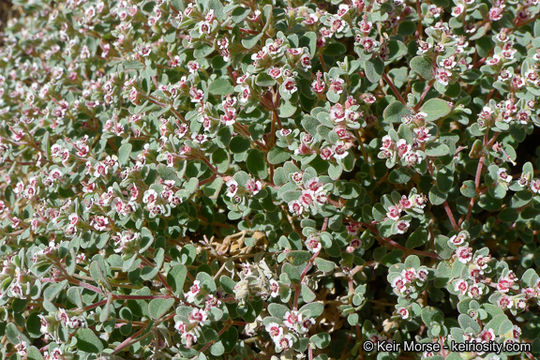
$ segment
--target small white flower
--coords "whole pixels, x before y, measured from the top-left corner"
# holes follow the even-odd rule
[[[189,290],[189,291],[186,296],[187,301],[191,303],[195,300],[196,296],[200,293],[201,289],[199,280],[195,280]]]
[[[456,281],[454,285],[454,290],[462,295],[464,295],[467,291],[468,287],[468,283],[464,280],[462,279],[460,279]]]
[[[270,296],[273,297],[277,297],[279,294],[279,284],[276,280],[272,279],[270,281],[270,286],[271,292]]]
[[[408,309],[402,307],[398,309],[398,312],[402,318],[404,320],[409,318],[409,313]]]
[[[410,224],[408,221],[404,220],[398,220],[396,224],[396,230],[398,234],[404,234],[408,229],[410,225]]]
[[[233,179],[229,179],[226,184],[228,188],[227,189],[227,196],[230,198],[234,197],[236,194],[238,190],[238,183]]]
[[[287,311],[284,316],[284,324],[290,329],[296,329],[298,324],[302,321],[302,316],[298,311],[294,310],[290,311]]]
[[[191,323],[200,324],[204,323],[207,319],[207,315],[206,311],[198,308],[194,308],[189,316],[189,320]]]
[[[291,335],[287,333],[287,335],[275,340],[276,346],[276,352],[280,352],[287,349],[291,348],[293,344],[293,340]]]
[[[268,332],[272,339],[276,340],[279,339],[283,336],[284,331],[282,327],[276,323],[274,322],[270,322],[272,323],[267,324],[265,328],[267,332]]]

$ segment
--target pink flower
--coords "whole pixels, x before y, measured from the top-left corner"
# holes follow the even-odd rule
[[[296,83],[294,79],[295,78],[287,78],[283,83],[283,87],[285,90],[287,94],[292,94],[296,92],[297,90]]]
[[[344,107],[340,104],[339,103],[334,105],[330,108],[330,119],[337,123],[342,121],[345,120],[345,111]]]
[[[279,294],[279,284],[276,280],[272,279],[270,281],[270,288],[271,292],[270,296],[273,297],[277,297]]]
[[[303,213],[304,209],[302,205],[299,201],[293,201],[289,203],[289,212],[294,213],[292,214],[300,215]]]
[[[158,197],[158,195],[156,191],[152,189],[146,190],[143,196],[143,203],[147,204],[151,204],[150,205],[155,203]]]
[[[403,289],[405,285],[404,280],[405,279],[399,276],[393,279],[391,284],[394,289],[398,289],[399,290]]]
[[[207,319],[207,315],[206,311],[198,308],[194,308],[189,316],[189,321],[192,323],[200,324],[204,323]]]
[[[311,327],[315,324],[315,319],[311,318],[305,318],[301,323],[300,325],[299,332],[303,334],[308,332]]]
[[[470,247],[466,246],[463,246],[456,249],[456,254],[458,258],[459,261],[465,264],[469,262],[472,258],[472,250]]]
[[[314,236],[309,235],[305,243],[308,250],[312,252],[313,253],[318,253],[321,249],[322,246],[321,245],[320,241]]]
[[[499,168],[497,172],[499,179],[503,182],[507,184],[511,182],[512,178],[513,177],[507,174],[507,170],[503,168]]]
[[[505,293],[513,286],[513,282],[506,278],[501,278],[497,283],[497,288],[500,292]]]
[[[276,348],[277,352],[282,352],[280,351],[286,350],[292,347],[293,345],[292,336],[289,334],[288,334],[276,340]]]
[[[530,187],[532,192],[536,194],[539,194],[540,192],[540,179],[533,179],[531,182]]]
[[[410,225],[408,221],[404,220],[398,220],[396,227],[397,233],[402,234],[404,234],[408,229]]]
[[[284,324],[290,329],[295,329],[298,323],[299,324],[302,320],[302,316],[298,311],[294,310],[290,311],[287,311],[284,316]]]
[[[401,199],[399,204],[402,209],[407,209],[411,208],[413,204],[412,203],[405,195],[402,195]]]
[[[468,287],[468,283],[464,280],[463,279],[459,279],[454,285],[454,290],[458,292],[462,295],[464,295],[467,291]]]
[[[469,287],[468,294],[469,297],[477,299],[480,298],[483,292],[482,288],[479,285],[475,284],[474,284]]]
[[[282,337],[284,332],[282,327],[277,324],[278,323],[272,322],[265,326],[265,330],[268,332],[272,339],[276,340],[281,338]]]
[[[247,190],[252,192],[254,195],[258,193],[262,188],[262,184],[261,181],[257,180],[250,179],[246,184],[246,188]]]
[[[512,301],[510,297],[503,295],[497,302],[498,306],[501,308],[508,308],[508,309],[512,308]]]
[[[227,196],[230,198],[234,197],[236,194],[238,190],[238,183],[233,179],[229,179],[226,184],[228,188],[227,189]]]
[[[348,146],[342,143],[343,142],[338,142],[333,149],[334,153],[333,155],[336,160],[339,160],[345,158],[348,154],[348,150],[347,152]]]
[[[397,206],[390,206],[388,209],[387,214],[386,212],[387,217],[393,220],[398,220],[400,216],[401,212],[401,209]]]
[[[411,282],[417,279],[417,273],[415,269],[413,268],[409,268],[402,271],[401,275],[407,282]]]
[[[402,319],[406,320],[405,319],[409,318],[409,313],[408,309],[407,309],[403,307],[402,307],[398,309],[398,312],[402,318]]]
[[[91,226],[92,226],[98,231],[105,231],[107,228],[109,223],[109,219],[107,217],[101,216],[94,216],[91,221]]]
[[[495,334],[493,329],[484,329],[479,335],[480,340],[483,342],[487,342],[494,341],[495,339]]]
[[[192,302],[194,301],[196,296],[200,293],[201,289],[199,280],[195,280],[189,290],[186,296],[187,301],[191,303]]]
[[[489,19],[492,21],[497,21],[501,19],[502,19],[503,11],[504,10],[500,7],[494,7],[489,10]]]
[[[186,331],[186,326],[184,322],[180,321],[179,321],[177,322],[176,322],[174,327],[180,334],[184,334]]]
[[[73,213],[71,214],[70,214],[68,218],[70,222],[71,225],[76,225],[79,219],[78,215],[74,213]]]
[[[282,73],[282,71],[280,68],[274,67],[269,69],[268,68],[267,72],[273,79],[277,79],[281,77]]]
[[[182,334],[182,338],[185,342],[185,344],[186,348],[190,348],[196,343],[198,338],[196,334],[190,331],[191,332],[186,332]]]

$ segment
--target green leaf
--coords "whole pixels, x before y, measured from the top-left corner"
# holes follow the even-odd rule
[[[515,209],[509,208],[505,208],[499,213],[498,218],[499,219],[504,222],[511,223],[512,223],[517,220],[517,219],[519,215],[516,211]]]
[[[523,273],[523,274],[521,278],[522,285],[526,287],[533,287],[536,282],[538,278],[538,275],[534,269],[530,268]]]
[[[297,109],[297,107],[288,101],[285,101],[280,105],[279,110],[279,117],[282,118],[288,118],[294,115]]]
[[[306,316],[309,316],[315,318],[319,316],[323,313],[324,309],[324,305],[320,302],[312,302],[314,303],[310,303],[303,306],[299,309],[299,312]]]
[[[436,178],[437,180],[437,186],[442,192],[446,193],[450,191],[452,187],[453,183],[453,174],[448,171],[445,171],[445,169],[442,169],[437,172]]]
[[[148,311],[152,319],[157,319],[164,315],[173,305],[175,301],[173,298],[157,298],[151,300],[148,306]]]
[[[138,61],[132,60],[134,61],[124,61],[123,65],[124,69],[129,70],[140,70],[145,68],[144,64]]]
[[[239,135],[232,138],[229,145],[230,146],[230,150],[234,153],[241,153],[246,151],[250,147],[250,143],[249,139],[247,139]]]
[[[247,7],[244,7],[239,5],[232,11],[231,16],[232,21],[236,24],[241,22],[242,21],[248,16],[251,11],[251,9]]]
[[[304,301],[308,303],[313,301],[316,297],[315,293],[305,284],[302,284],[301,289],[301,294]]]
[[[475,332],[473,333],[478,333],[481,329],[479,324],[469,316],[465,314],[460,314],[458,317],[458,321],[460,325],[463,330],[470,328]]]
[[[462,195],[468,198],[472,198],[476,196],[476,193],[474,181],[470,180],[465,180],[460,188],[460,191]]]
[[[384,65],[382,61],[378,58],[374,58],[372,59],[364,62],[364,71],[367,79],[372,83],[377,83],[381,78],[384,69]]]
[[[199,43],[195,48],[193,52],[193,54],[194,58],[203,60],[202,59],[208,56],[214,51],[214,47],[207,44],[201,44]]]
[[[241,40],[242,45],[247,49],[250,49],[254,47],[259,41],[262,38],[263,34],[262,32],[258,34]]]
[[[450,153],[450,149],[449,148],[446,144],[433,142],[428,144],[425,151],[426,155],[432,157],[439,157],[448,155]]]
[[[233,326],[223,333],[220,338],[223,344],[225,353],[230,353],[234,348],[237,342],[238,338],[238,332],[237,328]]]
[[[404,21],[399,24],[398,29],[398,34],[401,36],[406,36],[411,35],[416,31],[417,27],[416,28],[416,23],[412,21]]]
[[[225,352],[225,348],[221,340],[216,342],[210,347],[210,353],[214,356],[220,356],[224,354]]]
[[[416,73],[426,80],[430,80],[433,79],[433,65],[430,59],[424,56],[417,56],[411,59],[410,68]]]
[[[331,43],[330,43],[324,48],[323,53],[326,56],[330,56],[337,57],[346,53],[346,48],[342,43],[338,42],[333,42]]]
[[[227,78],[218,78],[212,82],[208,88],[208,92],[213,95],[226,95],[231,94],[234,90],[229,81]]]
[[[428,233],[427,232],[424,228],[418,228],[410,235],[405,244],[406,248],[415,248],[424,244],[427,242]]]
[[[276,303],[272,303],[268,305],[268,312],[269,312],[271,316],[281,319],[285,316],[286,312],[290,310],[287,306],[280,304]]]
[[[141,247],[139,251],[139,253],[143,253],[153,244],[154,240],[153,234],[152,233],[148,228],[144,227],[141,230]]]
[[[19,340],[18,337],[20,333],[17,327],[14,323],[10,322],[5,328],[5,334],[7,338],[11,343],[15,345],[19,344]]]
[[[106,273],[104,268],[100,265],[102,265],[100,259],[97,259],[91,262],[89,269],[93,279],[99,284],[105,286],[110,289],[110,286],[106,277]]]
[[[310,342],[320,349],[324,348],[330,344],[331,339],[329,334],[325,332],[323,332],[314,335],[310,337]]]
[[[406,170],[402,168],[397,168],[399,169],[393,169],[390,173],[388,179],[390,183],[399,184],[404,184],[408,183],[411,178],[411,177],[407,172]]]
[[[268,152],[267,157],[268,162],[273,165],[284,163],[286,161],[290,158],[290,153],[280,148],[276,147],[274,147]]]
[[[311,253],[307,251],[303,250],[293,250],[288,253],[288,257],[291,259],[291,263],[296,266],[301,265],[305,265],[307,262],[311,257]]]
[[[176,295],[181,295],[185,291],[183,290],[185,281],[187,274],[187,269],[185,265],[176,265],[168,272],[167,277],[167,281]]]
[[[317,136],[318,132],[317,133],[317,128],[321,125],[320,121],[315,118],[311,116],[306,116],[302,119],[301,124],[306,131],[313,136]]]
[[[42,336],[40,329],[41,328],[41,324],[38,312],[34,312],[29,315],[26,320],[26,330],[29,336],[34,338],[38,338]]]
[[[250,172],[258,178],[265,179],[268,175],[267,165],[264,157],[263,153],[255,149],[250,149],[246,161],[246,165],[249,172]]]
[[[335,180],[339,179],[342,173],[342,166],[339,164],[335,164],[331,163],[329,164],[328,173],[329,177],[333,180]]]
[[[326,273],[329,272],[333,271],[337,265],[333,262],[319,257],[317,257],[314,261],[315,266],[321,271]]]
[[[89,353],[100,353],[103,349],[103,345],[100,339],[95,335],[93,331],[88,328],[83,328],[78,330],[76,334],[77,342],[77,348],[82,351]]]
[[[505,319],[500,325],[496,334],[503,336],[507,334],[512,331],[513,327],[513,323],[508,319]]]
[[[102,309],[100,314],[99,321],[103,323],[104,322],[109,318],[110,311],[112,300],[112,293],[109,293],[105,307]]]
[[[266,73],[262,72],[257,75],[255,82],[257,86],[265,87],[269,87],[273,86],[276,82],[271,76]]]
[[[218,148],[213,152],[211,156],[212,162],[220,173],[226,173],[229,167],[230,161],[229,155],[228,154],[224,149],[220,148]]]
[[[308,48],[311,56],[312,58],[315,54],[317,49],[316,45],[317,41],[317,34],[313,32],[306,32],[300,39],[300,46],[304,46]]]
[[[432,121],[446,116],[450,113],[452,109],[449,104],[445,101],[437,98],[433,98],[426,101],[422,107],[421,111],[427,114],[426,121]]]
[[[282,272],[287,274],[287,275],[292,282],[296,282],[296,283],[300,282],[301,273],[302,269],[301,271],[298,266],[295,266],[289,263],[284,263],[282,267]],[[304,266],[300,265],[303,270]]]
[[[419,268],[421,264],[420,259],[415,255],[409,255],[406,259],[404,263],[405,267],[408,268]]]
[[[409,109],[399,101],[393,101],[386,107],[383,113],[383,118],[385,122],[390,123],[401,123],[403,117],[412,113]]]
[[[489,329],[493,329],[496,335],[500,335],[498,331],[502,324],[507,319],[506,315],[502,314],[499,314],[495,316],[484,326],[484,328]]]
[[[434,205],[440,205],[444,203],[446,201],[448,194],[446,193],[441,192],[437,187],[438,186],[432,186],[429,192],[429,198],[430,202]]]
[[[27,355],[27,360],[42,360],[44,359],[42,355],[39,350],[34,346],[30,346],[32,347],[28,348]]]

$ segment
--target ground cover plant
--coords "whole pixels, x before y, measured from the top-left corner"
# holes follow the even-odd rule
[[[534,359],[540,357],[539,298],[540,162],[538,100],[540,93],[540,27],[538,1],[463,0],[403,1],[202,0],[190,2],[180,0],[66,1],[12,1],[19,11],[4,27],[0,39],[0,350],[2,359],[449,359]],[[445,350],[452,343],[525,343],[520,351],[506,346],[502,352]],[[429,344],[415,353],[396,348],[370,350],[365,344],[388,341]]]

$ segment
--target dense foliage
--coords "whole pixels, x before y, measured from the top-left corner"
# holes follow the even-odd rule
[[[465,0],[401,1],[202,0],[194,1],[20,0],[21,17],[9,20],[0,41],[0,355],[7,359],[369,359],[423,358],[442,359],[532,359],[540,357],[539,274],[540,187],[539,166],[540,26],[538,1]],[[364,351],[364,341],[387,340],[446,344],[470,341],[532,343],[531,351],[502,353],[433,351],[415,353]]]

